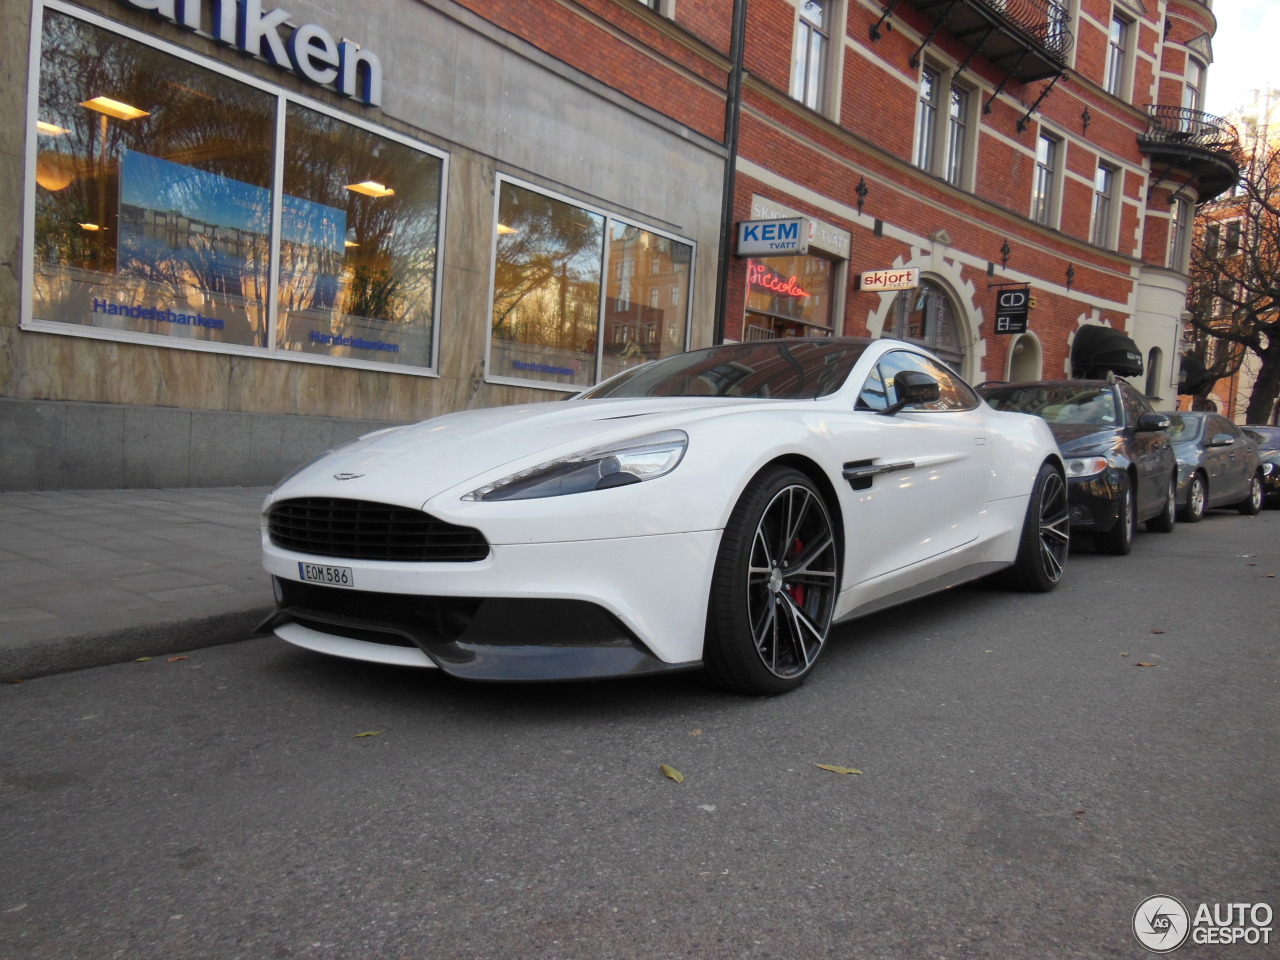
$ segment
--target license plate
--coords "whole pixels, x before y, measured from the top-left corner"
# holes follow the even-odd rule
[[[345,567],[305,563],[298,564],[301,581],[317,583],[333,586],[353,588],[354,582],[351,568]]]

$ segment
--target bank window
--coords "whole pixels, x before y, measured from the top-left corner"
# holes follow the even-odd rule
[[[426,370],[434,365],[436,268],[444,157],[351,123],[71,16],[44,10],[37,113],[31,328],[227,352]],[[283,174],[283,192],[274,192],[271,173],[278,162]],[[284,140],[277,141],[277,117],[284,110]]]
[[[824,109],[824,91],[829,45],[830,22],[832,10],[830,0],[805,0],[800,4],[796,32],[791,83],[791,96],[814,110]]]
[[[588,386],[634,365],[685,351],[687,344],[693,252],[691,244],[504,178],[499,185],[488,374],[493,380],[531,382],[571,389]]]
[[[1118,14],[1114,12],[1109,25],[1107,57],[1104,76],[1104,87],[1107,92],[1119,97],[1124,96],[1129,57],[1129,51],[1132,39],[1132,23]]]
[[[1036,162],[1033,179],[1031,217],[1036,221],[1047,226],[1053,226],[1055,214],[1055,202],[1057,170],[1060,140],[1046,133],[1042,133],[1038,137],[1036,151]]]
[[[1113,246],[1115,231],[1113,222],[1116,209],[1116,188],[1118,171],[1104,163],[1100,163],[1096,169],[1093,199],[1091,241],[1096,245],[1109,248]]]

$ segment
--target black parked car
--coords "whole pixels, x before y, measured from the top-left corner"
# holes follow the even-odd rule
[[[1264,498],[1268,506],[1280,506],[1280,427],[1260,425],[1249,425],[1243,428],[1259,445],[1259,454],[1263,476]]]
[[[1099,551],[1119,555],[1130,553],[1137,522],[1145,521],[1149,531],[1172,532],[1176,517],[1177,463],[1168,433],[1169,416],[1154,412],[1146,398],[1123,380],[1060,380],[982,385],[978,392],[996,409],[1039,415],[1048,423],[1067,464],[1071,532],[1092,533]]]
[[[1186,522],[1198,522],[1210,507],[1235,506],[1242,514],[1258,514],[1263,498],[1263,475],[1260,465],[1257,442],[1236,425],[1217,413],[1203,412],[1171,412],[1169,433],[1178,461],[1178,490],[1179,518]]]

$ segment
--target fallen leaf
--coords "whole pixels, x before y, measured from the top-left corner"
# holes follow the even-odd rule
[[[378,731],[369,731],[356,734],[351,738],[357,738],[370,737],[379,735],[384,732],[380,730]]]
[[[1121,651],[1120,656],[1125,657],[1127,657],[1131,655],[1127,652],[1122,652]]]
[[[663,774],[670,779],[678,783],[684,782],[685,777],[681,772],[668,765],[664,764],[659,768]]]
[[[188,657],[184,655],[185,656],[177,656],[168,658],[166,662],[173,662],[180,661],[188,659]]]
[[[20,678],[10,678],[7,682],[11,684],[18,684],[24,682],[24,680]]]
[[[858,769],[834,765],[820,764],[815,764],[815,766],[821,769],[844,775],[853,774],[862,774],[862,771]]]
[[[140,657],[135,660],[135,662],[146,662],[151,660],[152,658],[148,656],[143,656],[145,657]]]
[[[993,652],[994,651],[987,649],[989,650],[984,650],[984,654],[989,654]]]
[[[1157,666],[1157,663],[1153,662],[1136,662],[1134,666],[1143,667],[1153,667]]]
[[[1274,578],[1277,576],[1274,574],[1266,574],[1265,577],[1268,578]]]
[[[697,736],[701,735],[703,731],[699,728],[692,731],[688,736]]]
[[[1165,631],[1160,629],[1152,629],[1150,632],[1157,635],[1166,633]]]

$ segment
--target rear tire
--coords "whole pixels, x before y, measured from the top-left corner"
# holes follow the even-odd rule
[[[839,587],[839,549],[835,525],[820,492],[806,476],[793,469],[777,465],[762,472],[749,483],[726,525],[713,574],[703,655],[705,677],[716,686],[751,695],[776,695],[796,688],[808,677],[827,640]]]
[[[1152,532],[1169,533],[1174,530],[1176,523],[1177,501],[1177,490],[1176,476],[1170,478],[1166,501],[1160,514],[1146,521],[1146,529]]]
[[[1192,477],[1189,484],[1186,502],[1179,516],[1180,520],[1185,523],[1197,523],[1204,517],[1207,505],[1207,489],[1202,473],[1196,472]]]
[[[1250,482],[1249,496],[1237,505],[1238,511],[1243,515],[1257,515],[1261,511],[1265,494],[1263,487],[1262,476],[1260,472],[1255,472]]]
[[[1055,587],[1062,578],[1070,546],[1068,498],[1066,483],[1062,473],[1049,462],[1041,465],[1033,488],[1022,530],[1016,559],[1013,566],[994,575],[990,580],[998,586],[1030,592],[1047,592]]]
[[[1115,525],[1108,531],[1095,535],[1095,545],[1100,553],[1120,556],[1127,555],[1131,552],[1136,529],[1136,512],[1132,487],[1127,474],[1120,477],[1120,505],[1119,516]]]

